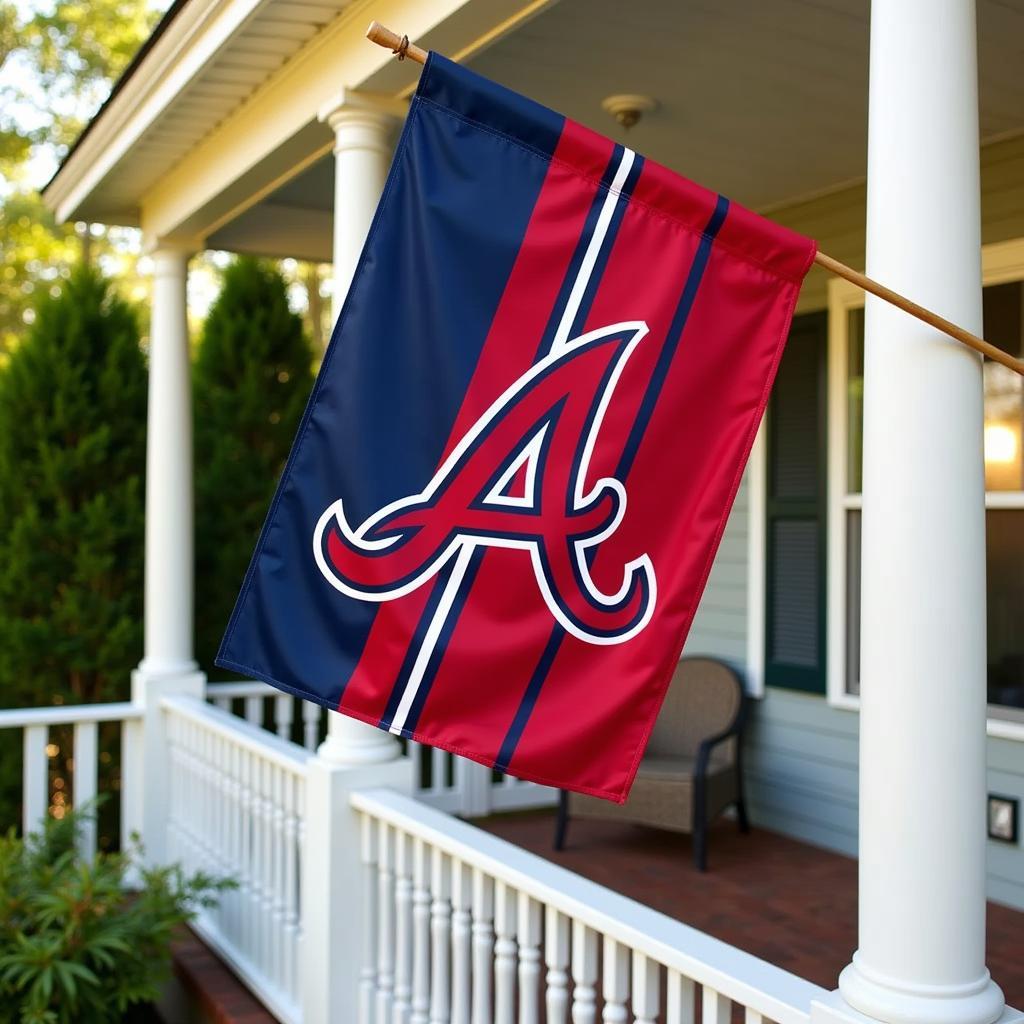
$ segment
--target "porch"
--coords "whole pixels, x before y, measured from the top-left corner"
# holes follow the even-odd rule
[[[770,571],[771,437],[759,441],[689,641],[690,653],[712,653],[741,666],[770,728],[754,738],[750,794],[793,834],[864,849],[861,934],[854,934],[853,864],[759,830],[747,847],[724,832],[711,842],[712,873],[695,884],[678,839],[600,835],[578,822],[562,869],[551,863],[545,816],[487,820],[481,832],[450,816],[549,802],[552,795],[417,747],[405,758],[388,736],[242,683],[233,692],[209,686],[193,660],[190,400],[186,289],[189,253],[206,248],[334,261],[334,302],[344,298],[381,187],[415,72],[362,40],[371,15],[604,131],[602,62],[615,70],[616,87],[649,91],[661,107],[631,138],[642,151],[821,241],[823,249],[857,267],[865,264],[864,130],[868,59],[866,4],[831,3],[646,5],[649,23],[665,26],[664,50],[689,60],[651,60],[651,44],[620,4],[531,1],[190,0],[176,5],[149,53],[67,161],[46,196],[58,216],[140,225],[156,266],[151,336],[145,657],[134,675],[131,704],[0,713],[0,724],[24,729],[26,824],[47,809],[48,729],[74,726],[75,803],[96,792],[96,726],[118,722],[123,736],[122,830],[138,828],[152,856],[239,877],[240,886],[198,929],[281,1021],[311,1024],[539,1021],[604,1020],[693,1024],[696,999],[702,1024],[727,1024],[736,1012],[749,1024],[860,1024],[867,1020],[970,1024],[1023,1020],[989,983],[983,942],[985,738],[980,368],[937,337],[873,307],[865,344],[887,367],[869,383],[875,534],[853,550],[862,498],[848,489],[838,460],[819,467],[799,508],[776,509],[819,563],[788,578]],[[955,2],[950,19],[936,19],[927,3],[874,3],[875,30],[901,42],[872,51],[871,272],[975,329],[980,321],[976,250],[1024,237],[1018,13],[1004,3],[979,3],[979,52],[974,47],[974,4]],[[1017,722],[989,723],[990,791],[1014,794],[1024,787]],[[839,326],[855,319],[854,305],[817,275],[807,280],[798,313],[826,313],[832,352],[856,348]],[[833,634],[874,585],[861,642],[874,685],[857,726],[860,689]],[[1010,957],[1019,918],[997,907],[990,918],[990,963],[1012,1006],[1024,1002]],[[766,658],[780,616],[768,612],[767,595],[785,592],[798,607],[783,633],[793,664]],[[1020,846],[1002,848],[988,883],[1023,899]],[[790,698],[802,661],[821,666],[828,652],[828,697]],[[854,368],[833,357],[829,417],[841,417],[856,386]],[[981,52],[981,209],[974,73]],[[922,493],[933,503],[924,550],[915,509]],[[868,573],[855,599],[842,574],[863,561]],[[1024,280],[1024,268],[1003,261],[991,282]],[[1024,489],[994,496],[1000,512],[1024,505]],[[890,438],[883,427],[897,413],[915,428]],[[796,434],[827,433],[821,420],[796,422]],[[848,524],[852,544],[840,547],[838,521]],[[701,912],[697,928],[670,919]],[[918,73],[906,76],[908,38]],[[842,996],[832,991],[845,964]]]

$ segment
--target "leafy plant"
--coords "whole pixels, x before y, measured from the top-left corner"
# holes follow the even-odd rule
[[[90,862],[78,857],[76,844],[83,816],[91,812],[80,810],[46,822],[41,832],[19,839],[12,830],[0,840],[0,1020],[14,1024],[104,1024],[120,1021],[131,1006],[155,1000],[170,971],[170,947],[175,928],[191,919],[199,908],[215,905],[218,892],[232,884],[199,872],[188,877],[178,865],[150,868],[140,866],[138,842],[129,853],[99,854]],[[127,889],[128,878],[137,878],[135,891]]]

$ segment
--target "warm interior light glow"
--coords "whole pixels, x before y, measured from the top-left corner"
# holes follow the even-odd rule
[[[1017,433],[1010,427],[998,424],[993,424],[985,426],[984,433],[984,456],[987,463],[1007,464],[1014,462],[1017,456],[1018,440]]]

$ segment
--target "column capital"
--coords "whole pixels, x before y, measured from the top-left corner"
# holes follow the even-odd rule
[[[154,259],[158,257],[167,259],[176,258],[187,262],[195,253],[204,247],[202,241],[197,238],[172,238],[155,236],[144,232],[142,238],[142,253]]]
[[[407,114],[409,102],[389,95],[344,88],[323,104],[318,112],[318,121],[327,124],[337,133],[341,127],[352,122],[365,123],[377,123],[383,129],[389,130]]]

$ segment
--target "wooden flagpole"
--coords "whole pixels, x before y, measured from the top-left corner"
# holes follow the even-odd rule
[[[972,333],[824,253],[819,251],[815,254],[814,262],[828,271],[895,306],[989,358],[1024,376],[1024,362]],[[406,58],[423,65],[428,57],[427,51],[410,42],[407,36],[400,36],[375,21],[369,25],[366,35],[369,40],[392,51],[401,60]]]

